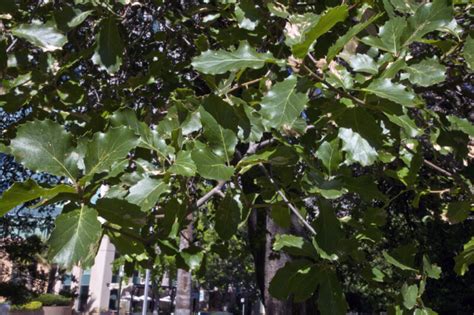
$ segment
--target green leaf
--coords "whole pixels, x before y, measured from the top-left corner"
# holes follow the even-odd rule
[[[404,106],[411,107],[415,106],[415,94],[411,91],[407,90],[405,86],[401,84],[394,83],[389,79],[378,79],[373,81],[367,88],[362,89],[362,90],[373,94]]]
[[[200,265],[202,261],[204,256],[204,253],[199,247],[192,245],[190,247],[183,249],[180,253],[180,255],[183,259],[186,264],[189,268],[189,270],[193,270],[197,269]]]
[[[358,177],[352,176],[344,178],[344,186],[350,191],[356,193],[360,195],[362,199],[368,202],[372,202],[375,198],[383,201],[387,201],[387,197],[378,189],[377,185],[378,183],[374,180],[372,176],[367,175],[363,175]]]
[[[23,182],[17,182],[12,185],[8,190],[4,191],[0,198],[0,217],[6,214],[10,210],[28,201],[31,201],[35,199],[40,198],[44,201],[51,199],[60,193],[76,193],[75,189],[71,186],[61,184],[50,188],[46,188],[39,185],[32,179],[29,179]]]
[[[385,251],[382,253],[386,261],[394,266],[399,268],[402,270],[417,271],[417,270],[411,267],[404,264],[390,255]]]
[[[382,13],[373,16],[364,22],[356,24],[352,28],[348,30],[346,34],[338,38],[336,42],[329,49],[326,58],[328,65],[334,58],[344,47],[351,39],[370,25],[383,15]]]
[[[269,286],[269,293],[274,297],[281,300],[286,300],[290,294],[291,290],[290,283],[293,277],[297,275],[299,271],[310,267],[313,264],[307,260],[294,260],[286,263],[283,267],[278,270],[272,279]]]
[[[162,194],[169,192],[169,185],[161,180],[153,179],[148,177],[141,180],[130,188],[130,191],[126,198],[129,202],[140,206],[142,211],[147,211],[154,207],[159,200]]]
[[[463,54],[465,61],[471,70],[474,70],[474,36],[470,35],[469,35],[466,40],[464,44],[463,50]]]
[[[348,61],[353,70],[357,72],[362,72],[372,74],[377,74],[378,72],[378,66],[372,58],[366,54],[359,54],[358,52],[358,54],[350,56],[349,60]]]
[[[331,255],[336,254],[340,249],[339,243],[343,236],[343,232],[341,228],[340,223],[336,216],[334,211],[328,201],[322,200],[320,203],[320,212],[315,222],[315,229],[317,233],[315,239],[317,243],[319,248],[324,251],[327,255]]]
[[[239,24],[239,27],[248,30],[253,31],[259,23],[260,13],[256,8],[253,2],[249,0],[242,0],[239,5],[235,7],[235,15]]]
[[[438,62],[435,58],[430,59],[425,59],[419,63],[410,66],[405,69],[409,75],[408,79],[413,84],[421,86],[426,87],[440,83],[445,80],[446,67]]]
[[[442,268],[434,264],[433,265],[425,254],[423,257],[423,269],[425,274],[430,278],[435,279],[439,279],[442,272]]]
[[[337,138],[329,142],[325,141],[320,145],[316,152],[316,157],[321,160],[323,164],[330,174],[337,169],[342,161],[342,156],[340,148],[340,140]]]
[[[408,286],[406,283],[402,286],[401,293],[403,297],[403,304],[406,308],[410,310],[411,309],[416,305],[417,301],[418,293],[418,289],[417,285],[412,285]]]
[[[86,20],[88,16],[94,12],[93,10],[83,11],[73,7],[69,6],[65,6],[57,10],[53,13],[56,24],[60,30],[66,32],[77,26],[81,24]]]
[[[208,149],[199,149],[192,151],[191,156],[196,165],[198,173],[203,177],[207,179],[222,180],[229,180],[233,176],[234,172],[234,168],[230,166],[226,166],[221,158]]]
[[[98,219],[98,215],[96,210],[84,205],[80,208],[60,215],[56,219],[55,228],[52,233],[49,240],[49,257],[55,262],[65,267],[70,268],[80,262],[83,268],[93,263],[101,234],[102,230],[101,225]]]
[[[276,251],[280,251],[282,248],[287,247],[293,247],[301,249],[302,248],[304,243],[304,239],[301,237],[293,235],[287,234],[283,234],[281,235],[277,235],[275,241],[273,245],[273,250]]]
[[[106,133],[99,132],[95,133],[91,141],[84,143],[85,156],[84,160],[86,177],[98,173],[109,171],[110,167],[115,163],[125,159],[130,150],[136,147],[138,143],[138,138],[131,129],[124,127],[110,128]]]
[[[216,210],[215,221],[215,229],[217,233],[221,238],[225,240],[229,240],[237,231],[238,226],[240,222],[241,214],[239,204],[234,198],[232,194],[226,193],[225,197],[219,204]]]
[[[336,24],[343,21],[347,18],[348,14],[348,9],[347,5],[341,5],[336,7],[328,9],[326,13],[322,14],[317,22],[318,23],[312,23],[311,27],[306,30],[301,31],[300,29],[293,30],[302,34],[304,39],[293,45],[292,46],[292,51],[294,56],[298,58],[304,58],[313,45],[319,37],[323,35],[333,28]]]
[[[447,207],[446,216],[451,224],[456,224],[461,222],[468,218],[470,213],[472,209],[471,208],[471,203],[468,199],[464,201],[457,201],[449,203]]]
[[[456,130],[461,131],[470,136],[470,137],[474,137],[474,126],[471,122],[464,118],[460,118],[456,116],[452,115],[449,115],[445,118],[447,118],[451,125],[450,128]]]
[[[342,150],[348,153],[346,158],[349,163],[357,162],[364,166],[368,166],[373,164],[377,159],[378,154],[374,148],[370,145],[368,141],[361,137],[361,135],[351,129],[345,128],[339,128],[338,137],[342,140],[343,144]]]
[[[422,39],[424,35],[433,31],[441,29],[449,25],[453,17],[451,5],[448,5],[446,0],[435,0],[431,3],[426,3],[420,6],[416,9],[415,14],[409,17],[408,21],[410,29],[406,34],[410,34],[404,43],[405,47],[414,41],[418,41]]]
[[[261,108],[260,113],[264,119],[269,122],[265,125],[271,128],[279,129],[283,127],[290,128],[300,116],[308,101],[307,93],[302,93],[297,90],[297,76],[291,75],[281,82],[276,83],[271,89],[263,98],[261,102]]]
[[[201,107],[200,113],[201,115],[201,120],[204,130],[204,135],[209,142],[211,150],[217,155],[221,157],[229,164],[233,157],[234,151],[238,141],[236,134],[232,130],[226,129],[210,114],[203,108]]]
[[[208,74],[222,74],[231,71],[236,71],[248,68],[259,69],[263,67],[266,62],[274,63],[275,61],[271,53],[259,53],[245,41],[241,42],[237,50],[229,52],[224,50],[213,51],[209,50],[201,54],[200,56],[193,58],[192,65],[197,71]]]
[[[400,53],[402,45],[402,38],[406,33],[407,23],[404,17],[394,17],[387,21],[379,30],[378,37],[373,36],[369,36],[362,38],[362,42],[366,44],[389,52],[396,55]]]
[[[10,148],[17,161],[21,162],[25,167],[38,172],[45,172],[59,176],[65,176],[73,180],[77,177],[79,172],[78,165],[80,158],[79,154],[74,151],[72,136],[60,125],[50,120],[38,121],[34,121],[25,123],[18,128],[16,136],[11,142]]]
[[[120,69],[122,62],[122,57],[124,50],[124,46],[120,36],[117,24],[114,17],[110,16],[102,21],[99,32],[96,39],[96,48],[92,60],[94,64],[98,65],[101,70],[106,70],[110,75],[116,72]]]
[[[122,199],[118,199],[102,198],[98,199],[95,206],[97,210],[100,217],[102,217],[111,223],[122,226],[123,228],[128,227],[139,227],[144,225],[146,221],[145,215],[140,209],[137,205],[130,203]]]
[[[195,164],[193,160],[192,161],[191,152],[189,151],[179,151],[177,155],[176,159],[174,163],[168,170],[168,172],[183,176],[190,177],[195,175],[197,169]]]
[[[399,115],[390,114],[386,112],[383,113],[388,117],[388,118],[391,122],[397,125],[403,129],[408,136],[414,138],[421,135],[423,133],[422,130],[417,127],[415,122],[407,115],[406,114],[398,116]]]
[[[56,28],[52,22],[49,22],[44,24],[35,23],[29,24],[21,24],[12,29],[12,34],[16,36],[26,40],[32,44],[40,48],[44,51],[53,51],[61,49],[65,45],[67,41],[67,37],[59,31]]]
[[[383,143],[383,131],[379,124],[369,110],[359,107],[355,107],[346,109],[342,114],[338,115],[335,120],[338,126],[350,129],[354,132],[358,133],[360,136],[369,142],[369,144],[375,148],[380,148]]]
[[[345,315],[347,310],[347,303],[344,296],[340,283],[334,271],[330,270],[321,270],[319,273],[319,282],[320,284],[318,302],[318,307],[322,315]]]
[[[472,237],[469,242],[468,242],[463,246],[463,250],[460,254],[455,257],[455,265],[454,269],[457,274],[462,276],[463,275],[469,270],[469,266],[474,263],[474,237]]]

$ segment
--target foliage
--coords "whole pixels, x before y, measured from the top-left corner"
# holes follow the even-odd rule
[[[50,258],[67,267],[90,264],[103,234],[107,234],[130,265],[136,263],[146,266],[172,260],[179,267],[198,271],[206,255],[215,255],[220,241],[199,232],[197,241],[186,248],[179,248],[180,232],[192,219],[197,226],[204,217],[198,215],[207,204],[214,211],[203,231],[214,228],[222,241],[232,240],[247,223],[250,209],[270,209],[275,222],[288,228],[300,224],[298,231],[274,236],[274,250],[294,258],[276,273],[269,290],[277,299],[315,300],[322,314],[344,314],[350,306],[346,301],[347,285],[340,280],[348,273],[374,292],[378,290],[385,303],[379,307],[397,312],[435,313],[426,302],[430,286],[445,273],[430,248],[431,233],[418,237],[416,232],[440,233],[441,227],[457,224],[472,234],[467,225],[472,219],[472,119],[462,108],[443,113],[433,94],[472,79],[472,36],[469,23],[470,5],[437,0],[430,2],[400,1],[395,0],[339,3],[328,0],[302,6],[287,0],[281,3],[237,1],[193,1],[107,2],[71,1],[38,2],[36,6],[6,0],[0,6],[2,35],[0,49],[0,72],[5,75],[0,104],[9,113],[28,108],[26,118],[8,127],[2,134],[1,150],[32,171],[45,172],[65,179],[53,187],[31,181],[11,186],[2,196],[3,212],[41,197],[39,205],[65,204],[50,239]],[[465,274],[471,262],[471,243],[456,248],[456,272]],[[416,53],[420,46],[432,49],[430,54]],[[133,29],[134,21],[141,18],[140,30]],[[123,220],[139,212],[137,220]],[[461,241],[466,242],[473,234],[465,235]]]
[[[23,283],[19,283],[11,281],[9,282],[0,282],[0,296],[4,297],[13,304],[17,305],[27,303],[33,297],[33,293],[29,290],[26,287]]]
[[[71,304],[72,299],[69,297],[53,294],[43,294],[34,299],[42,304],[44,306],[67,306]]]
[[[41,302],[37,301],[33,301],[28,303],[20,305],[12,305],[10,309],[12,311],[35,311],[41,309],[43,305],[42,304]]]

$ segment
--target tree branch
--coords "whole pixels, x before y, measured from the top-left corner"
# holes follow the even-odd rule
[[[222,191],[221,191],[226,182],[224,181],[219,181],[217,185],[211,190],[202,197],[196,202],[196,208],[200,208],[202,206],[213,196],[217,194],[221,195],[222,193]]]
[[[308,229],[311,233],[311,234],[315,235],[317,234],[315,230],[311,225],[309,222],[307,222],[299,212],[299,211],[288,199],[282,189],[281,189],[273,178],[265,167],[260,163],[259,165],[262,170],[265,174],[266,176],[273,185],[275,188],[277,192],[293,213],[301,222],[307,230]]]

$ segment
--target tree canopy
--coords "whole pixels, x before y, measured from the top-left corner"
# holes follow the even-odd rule
[[[0,1],[0,73],[3,77],[0,93],[0,106],[9,113],[24,111],[24,117],[5,127],[1,135],[0,149],[28,169],[62,178],[52,186],[32,179],[15,183],[0,196],[0,215],[26,202],[36,201],[34,207],[56,204],[63,206],[49,241],[49,259],[66,267],[91,264],[102,236],[107,234],[130,266],[136,263],[149,267],[171,261],[179,268],[200,272],[208,255],[219,255],[252,221],[252,212],[266,212],[281,232],[271,233],[272,252],[290,257],[269,283],[268,291],[274,298],[299,302],[311,299],[322,314],[345,314],[351,301],[348,280],[377,291],[394,313],[437,314],[424,300],[430,286],[446,272],[439,267],[441,247],[429,241],[451,234],[457,223],[457,247],[448,252],[460,281],[474,261],[472,162],[474,129],[472,106],[474,38],[471,29],[472,5],[459,1],[317,1],[313,2],[228,0],[208,1],[100,1],[92,0],[24,1],[4,0]],[[180,245],[181,231],[192,222],[195,228],[195,240],[183,249]],[[441,93],[456,91],[449,95],[451,106],[442,103]]]

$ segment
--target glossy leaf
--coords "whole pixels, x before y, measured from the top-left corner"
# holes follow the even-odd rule
[[[405,69],[409,75],[409,79],[411,83],[421,86],[426,87],[443,82],[445,78],[446,67],[440,63],[435,59],[425,59],[419,63],[410,66]]]
[[[458,201],[452,202],[448,204],[446,212],[446,216],[451,224],[454,224],[459,223],[465,220],[469,217],[470,212],[474,209],[471,209],[471,203],[468,199],[464,201]]]
[[[106,70],[109,74],[113,74],[119,70],[122,64],[122,57],[124,50],[123,42],[120,36],[117,24],[113,16],[111,16],[102,21],[99,32],[96,39],[96,48],[92,60],[94,64],[98,65],[101,70]]]
[[[217,155],[221,157],[228,163],[232,160],[234,152],[235,146],[237,145],[238,141],[236,134],[231,130],[227,129],[220,125],[218,121],[205,110],[202,107],[200,113],[204,131],[204,135],[209,142],[211,150]]]
[[[427,33],[446,27],[451,22],[452,16],[452,7],[448,5],[446,0],[434,0],[433,2],[422,5],[417,8],[414,15],[408,18],[408,22],[410,29],[408,38],[405,41],[404,45],[407,45],[414,41],[421,40]]]
[[[321,15],[317,23],[313,23],[310,28],[304,31],[304,34],[300,29],[295,31],[302,33],[304,39],[292,46],[292,51],[295,57],[304,58],[311,49],[312,45],[315,43],[318,38],[332,29],[337,23],[342,22],[347,18],[348,14],[348,5],[342,5],[330,9],[325,13]]]
[[[321,201],[320,207],[320,212],[317,218],[315,223],[315,227],[317,234],[315,237],[315,239],[320,249],[321,249],[328,255],[337,254],[338,250],[340,249],[339,245],[339,241],[343,238],[343,232],[341,228],[340,223],[337,218],[334,211],[330,205],[328,201]]]
[[[372,82],[368,87],[363,89],[365,91],[399,104],[404,106],[411,107],[415,106],[415,95],[411,91],[407,90],[406,86],[400,84],[394,83],[388,79],[377,79]]]
[[[342,161],[342,155],[340,149],[340,143],[339,139],[335,139],[329,142],[325,141],[321,144],[316,152],[316,157],[321,160],[323,164],[330,174],[337,169],[339,165]]]
[[[268,127],[279,129],[283,127],[290,128],[300,116],[300,115],[308,101],[307,95],[297,90],[297,77],[293,75],[286,78],[284,81],[276,83],[268,93],[262,99],[260,112],[263,118],[268,121]]]
[[[460,254],[455,257],[455,265],[454,269],[457,274],[462,276],[463,275],[469,270],[469,266],[473,264],[474,264],[474,237],[472,237],[469,242],[468,242],[463,246],[463,250]]]
[[[322,315],[345,315],[347,310],[347,303],[345,300],[340,283],[334,271],[330,270],[325,270],[320,272],[320,278],[319,280],[320,284],[318,302],[318,308]]]
[[[131,149],[133,149],[138,143],[138,139],[132,130],[126,127],[121,127],[117,128],[110,128],[106,133],[99,132],[94,135],[91,141],[85,143],[85,156],[84,160],[85,168],[85,172],[88,176],[98,173],[108,171],[114,163],[125,158]]]
[[[468,36],[465,42],[463,49],[463,55],[466,62],[471,70],[472,71],[474,71],[474,36],[470,35],[471,36]]]
[[[140,209],[140,207],[134,204],[130,203],[125,200],[120,199],[100,198],[96,203],[95,208],[97,209],[99,216],[105,218],[108,222],[125,227],[130,226],[135,227],[139,227],[145,224],[146,221],[144,213]]]
[[[271,53],[259,53],[246,42],[241,42],[237,50],[233,51],[217,50],[219,51],[209,51],[203,52],[200,56],[193,58],[192,65],[197,71],[208,74],[222,74],[231,71],[235,71],[248,68],[257,69],[262,68],[266,62],[275,62],[275,61]]]
[[[215,221],[215,229],[218,235],[224,240],[228,240],[237,232],[237,228],[240,222],[241,214],[240,208],[238,203],[230,193],[227,193],[224,198],[219,204],[216,210]]]
[[[418,288],[416,285],[412,285],[408,286],[407,284],[404,284],[401,290],[401,291],[403,298],[403,304],[406,308],[410,310],[411,309],[415,306],[417,302],[418,292]]]
[[[80,159],[79,155],[75,150],[72,137],[62,126],[49,120],[40,121],[36,121],[28,122],[20,126],[17,131],[16,137],[12,140],[10,145],[11,153],[17,160],[27,167],[35,171],[42,171],[59,176],[65,176],[71,179],[77,178],[79,172],[78,163]]]
[[[334,59],[334,58],[344,47],[352,38],[361,32],[378,19],[383,15],[381,14],[377,14],[366,20],[365,22],[356,24],[350,29],[342,36],[338,38],[336,42],[329,48],[326,59],[328,63],[329,62]]]
[[[6,214],[10,210],[26,202],[34,200],[41,197],[44,202],[54,197],[60,193],[76,193],[75,189],[71,186],[61,184],[50,188],[46,188],[39,185],[32,179],[29,179],[23,182],[16,182],[0,196],[0,217]]]
[[[177,155],[176,159],[174,163],[168,170],[171,174],[172,173],[184,176],[194,176],[196,172],[197,169],[195,164],[193,160],[192,161],[191,152],[189,151],[179,151]]]
[[[378,72],[378,67],[374,60],[369,56],[365,54],[357,54],[351,56],[348,61],[353,70],[357,72],[362,72],[372,74],[377,74]]]
[[[357,162],[364,166],[372,165],[377,159],[378,154],[374,148],[359,134],[355,132],[351,129],[345,128],[340,128],[339,130],[338,137],[343,141],[342,150],[347,153],[347,160],[349,163]]]
[[[44,51],[53,51],[61,49],[65,45],[67,41],[67,37],[55,28],[54,24],[50,22],[43,24],[36,23],[28,24],[21,24],[11,30],[13,35],[21,38],[26,40],[32,44],[40,48]]]
[[[193,160],[196,165],[198,173],[203,177],[207,179],[222,180],[229,180],[233,176],[234,172],[234,168],[230,166],[226,166],[221,158],[208,149],[199,149],[193,151],[191,155]]]
[[[56,220],[55,227],[49,239],[49,257],[56,263],[62,266],[69,268],[81,262],[81,266],[89,266],[94,260],[96,252],[101,235],[101,225],[98,219],[97,211],[82,204],[81,208],[59,215]]]
[[[363,38],[361,41],[368,45],[387,51],[397,55],[400,53],[403,43],[402,38],[406,33],[407,23],[404,17],[395,17],[388,20],[380,29],[377,37],[375,36],[368,36]]]
[[[450,127],[455,130],[461,131],[470,136],[470,137],[474,137],[474,124],[467,120],[468,119],[458,117],[453,115],[449,115],[445,118],[447,118],[451,125]]]
[[[168,184],[161,180],[149,178],[148,177],[141,180],[130,188],[130,191],[126,198],[129,202],[140,206],[142,211],[147,211],[154,207],[159,200],[162,195],[169,191],[169,187]]]

